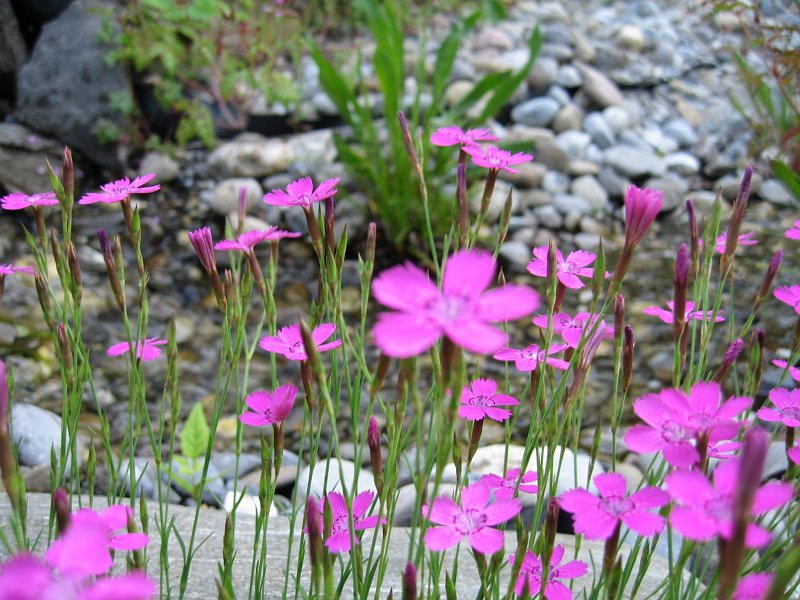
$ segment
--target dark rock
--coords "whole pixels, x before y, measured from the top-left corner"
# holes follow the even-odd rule
[[[97,135],[103,127],[120,127],[123,119],[110,108],[112,95],[123,93],[132,94],[131,86],[121,65],[109,66],[105,59],[108,48],[97,39],[103,27],[103,18],[95,12],[97,5],[90,0],[77,0],[54,21],[45,25],[31,57],[19,72],[16,118],[40,133],[56,137],[101,166],[116,169],[122,166],[117,147],[112,144],[100,144]]]
[[[27,50],[16,17],[8,0],[0,0],[0,99],[6,100],[13,104],[16,96],[16,76],[27,55]]]

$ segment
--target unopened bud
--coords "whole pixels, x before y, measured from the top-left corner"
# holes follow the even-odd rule
[[[745,171],[736,200],[735,200],[727,231],[726,243],[720,264],[721,270],[723,275],[729,275],[733,263],[733,259],[738,245],[739,235],[750,193],[753,170],[751,166],[748,166]]]
[[[57,526],[57,535],[61,535],[66,531],[70,524],[71,518],[71,514],[69,497],[66,488],[60,487],[53,492],[53,508],[55,513]]]
[[[673,330],[674,338],[677,342],[682,334],[686,322],[685,317],[686,304],[688,292],[688,282],[689,260],[688,251],[685,244],[680,244],[677,254],[674,267],[673,288]]]
[[[768,266],[767,271],[754,301],[754,311],[758,310],[763,302],[769,295],[770,290],[781,264],[783,256],[783,251],[780,249],[775,252]]]
[[[50,329],[53,327],[50,297],[46,279],[41,274],[37,273],[35,276],[35,285],[40,305],[42,309],[43,315]]]
[[[370,455],[370,460],[376,487],[379,496],[382,492],[383,486],[383,479],[382,460],[380,442],[380,432],[378,423],[376,417],[370,417],[368,426],[367,439]]]
[[[370,275],[371,275],[374,263],[376,250],[377,228],[376,222],[372,221],[368,226],[365,250],[365,260],[368,266]]]
[[[623,358],[623,389],[627,390],[631,384],[633,367],[633,357],[635,342],[631,325],[626,325],[624,331]]]
[[[238,200],[238,207],[237,215],[238,217],[237,228],[239,236],[243,231],[246,217],[247,205],[247,187],[242,185],[239,189]]]
[[[56,329],[57,338],[62,359],[65,369],[69,372],[72,367],[72,357],[71,346],[65,324],[60,321]]]
[[[460,247],[466,247],[469,225],[469,214],[467,202],[467,191],[466,164],[459,161],[457,173],[457,186],[456,190],[458,209],[458,230],[460,243]]]
[[[75,287],[75,295],[79,298],[82,292],[82,279],[80,266],[75,245],[71,241],[67,243],[66,252],[70,271]]]
[[[72,154],[69,147],[65,147],[64,149],[62,161],[62,177],[64,190],[68,200],[68,203],[71,205],[74,198],[74,168]]]
[[[621,343],[624,335],[625,319],[625,298],[621,293],[616,295],[615,304],[615,309],[614,313],[615,317],[614,328],[614,335],[616,342]]]
[[[407,564],[403,574],[402,589],[402,600],[417,600],[417,571],[414,563],[409,561]]]

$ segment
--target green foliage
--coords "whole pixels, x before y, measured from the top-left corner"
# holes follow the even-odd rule
[[[356,180],[361,189],[370,190],[369,207],[386,227],[393,243],[402,245],[412,232],[423,229],[424,211],[414,173],[407,154],[397,116],[399,110],[407,111],[410,130],[419,133],[417,150],[425,164],[430,200],[430,219],[437,235],[444,234],[452,221],[453,199],[443,194],[443,185],[452,173],[457,153],[435,151],[428,138],[434,127],[455,123],[464,128],[473,127],[483,123],[503,108],[533,65],[541,45],[541,37],[537,27],[529,41],[530,58],[519,70],[490,73],[477,82],[473,90],[453,106],[444,105],[444,90],[449,81],[458,49],[465,37],[487,13],[495,15],[503,9],[498,2],[486,2],[483,7],[455,23],[439,47],[430,75],[426,75],[424,22],[428,14],[423,10],[418,29],[420,49],[415,73],[417,93],[409,107],[400,104],[406,96],[403,39],[404,25],[413,21],[407,3],[397,0],[359,0],[353,4],[364,18],[376,45],[372,62],[382,99],[381,127],[386,127],[387,140],[376,123],[366,95],[361,93],[364,87],[358,64],[346,66],[327,57],[313,41],[308,49],[320,69],[320,83],[352,131],[352,138],[337,135],[336,142],[340,158]],[[430,92],[430,101],[422,104],[422,91]]]
[[[114,28],[109,22],[105,30],[105,39],[116,47],[108,56],[110,62],[121,61],[138,73],[148,72],[147,80],[153,83],[156,96],[163,108],[182,115],[176,136],[180,145],[195,137],[210,145],[213,141],[213,124],[233,130],[244,128],[256,99],[261,97],[267,102],[294,103],[298,98],[298,93],[291,80],[280,72],[300,46],[298,39],[302,26],[300,15],[290,9],[254,0],[187,0],[183,2],[168,0],[141,0],[122,4],[121,8],[108,14],[119,26]],[[211,103],[220,111],[218,116],[211,115]]]
[[[209,426],[206,420],[202,403],[198,402],[193,407],[189,415],[180,435],[180,445],[183,456],[189,459],[195,459],[205,454],[210,434]]]

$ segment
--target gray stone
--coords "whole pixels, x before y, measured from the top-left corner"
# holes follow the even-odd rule
[[[211,458],[211,463],[216,467],[223,479],[228,480],[234,479],[234,477],[241,477],[256,470],[260,470],[262,465],[261,457],[257,454],[253,453],[242,453],[239,457],[238,471],[236,468],[236,454],[233,452],[213,452]]]
[[[238,211],[239,197],[239,191],[243,186],[247,191],[247,211],[252,210],[263,197],[263,191],[259,183],[255,179],[249,178],[230,178],[219,182],[212,190],[210,196],[210,207],[216,214],[224,216]]]
[[[575,177],[588,174],[593,175],[598,175],[600,171],[599,165],[594,162],[587,160],[571,160],[568,166],[567,171],[568,174]]]
[[[511,118],[515,122],[534,127],[543,127],[548,125],[555,116],[559,109],[559,103],[551,97],[539,97],[527,101],[514,107],[511,112]]]
[[[305,497],[307,493],[312,496],[319,499],[329,491],[342,491],[342,476],[350,493],[358,471],[357,492],[370,491],[377,493],[371,471],[357,469],[353,462],[343,459],[334,458],[329,461],[321,460],[315,465],[313,472],[310,465],[304,468],[300,473],[297,483],[299,496]]]
[[[285,171],[295,159],[293,147],[285,141],[280,139],[269,139],[254,133],[243,133],[233,140],[222,145],[212,152],[208,159],[208,165],[211,170],[224,176],[233,177],[261,177]]]
[[[678,149],[678,142],[671,137],[664,134],[660,128],[654,126],[644,129],[640,134],[641,139],[651,146],[655,150],[662,155],[674,152]]]
[[[580,130],[584,112],[575,104],[568,103],[559,110],[551,124],[551,128],[557,133],[559,133],[570,130]]]
[[[576,61],[575,65],[581,73],[583,80],[582,88],[594,103],[603,108],[613,105],[621,104],[624,99],[619,89],[614,82],[605,75],[596,69],[582,62]]]
[[[617,32],[615,37],[618,44],[624,48],[637,52],[641,51],[645,46],[646,41],[645,36],[642,30],[634,25],[623,25]]]
[[[629,177],[640,177],[644,175],[662,175],[666,170],[666,166],[663,160],[651,152],[643,152],[642,150],[626,145],[616,145],[606,150],[604,154],[605,162],[622,174]]]
[[[591,175],[584,175],[577,178],[571,183],[570,190],[572,194],[583,198],[588,202],[591,211],[606,211],[608,207],[608,194],[596,178]]]
[[[158,500],[158,491],[156,485],[156,470],[154,462],[150,458],[140,457],[134,457],[134,477],[138,483],[136,486],[136,496],[139,497],[143,494],[146,499]],[[118,479],[121,489],[121,493],[128,494],[130,489],[129,459],[124,457],[120,459],[118,470]],[[179,503],[181,499],[180,495],[174,490],[167,487],[166,481],[162,481],[160,486],[162,496],[171,503]]]
[[[528,162],[513,166],[519,173],[510,173],[506,171],[500,171],[499,178],[521,188],[532,188],[537,187],[541,184],[547,170],[545,166],[535,162]]]
[[[568,89],[572,89],[580,87],[583,81],[580,73],[577,68],[570,64],[565,64],[559,68],[557,76],[557,83],[561,86]]]
[[[622,106],[609,106],[602,111],[602,115],[606,122],[611,128],[616,135],[631,126],[631,118],[628,112]]]
[[[665,162],[667,169],[683,176],[690,176],[698,173],[701,167],[699,159],[687,152],[675,152],[664,157]]]
[[[559,134],[556,138],[558,145],[566,152],[570,159],[577,159],[582,157],[586,148],[591,140],[590,136],[583,132],[576,130],[570,130]]]
[[[517,267],[523,268],[531,261],[531,251],[528,245],[521,242],[513,241],[505,241],[500,248],[499,255]]]
[[[694,145],[698,140],[697,134],[693,126],[687,121],[681,118],[677,118],[669,121],[664,125],[663,129],[664,133],[676,140],[682,147],[689,147]]]
[[[564,193],[568,191],[570,179],[564,174],[557,171],[548,171],[545,175],[542,185],[544,190],[553,194],[558,193]]]
[[[550,57],[542,56],[537,59],[527,76],[526,81],[531,91],[535,93],[543,92],[550,88],[556,81],[558,73],[558,61]]]
[[[594,252],[598,249],[601,236],[597,234],[583,231],[573,234],[573,244],[579,249]],[[583,216],[580,220],[580,227],[583,227],[588,217]]]
[[[23,403],[13,403],[11,412],[13,443],[18,446],[18,458],[20,465],[30,466],[51,465],[51,450],[54,448],[57,458],[60,454],[61,446],[61,419],[58,415],[34,405]]]
[[[96,11],[97,5],[90,0],[76,0],[57,19],[46,24],[42,30],[30,59],[19,71],[16,118],[40,133],[55,137],[102,166],[118,170],[121,165],[117,148],[114,144],[102,145],[97,136],[102,128],[122,127],[122,117],[111,108],[110,97],[119,94],[133,95],[124,67],[119,63],[109,66],[106,56],[110,48],[99,41],[106,20]]]
[[[785,441],[773,441],[769,445],[762,475],[762,480],[781,477],[788,467],[788,462],[785,445]]]
[[[539,206],[534,209],[534,214],[539,221],[543,226],[553,230],[561,229],[563,223],[563,219],[559,211],[552,205],[549,204],[543,206]]]
[[[620,175],[613,168],[606,166],[602,166],[598,175],[598,180],[611,197],[616,198],[623,198],[626,189],[631,183],[629,179]]]
[[[162,153],[154,152],[150,152],[145,155],[139,167],[139,176],[151,173],[156,173],[155,181],[162,183],[170,182],[176,179],[180,172],[180,164],[172,158]]]
[[[537,141],[534,149],[534,153],[536,161],[550,169],[557,171],[565,171],[569,162],[569,158],[565,151],[553,140],[542,139]]]
[[[758,194],[761,198],[779,206],[791,207],[796,206],[797,199],[793,197],[789,191],[782,182],[776,179],[767,179],[761,185]]]
[[[601,113],[595,112],[586,116],[583,123],[584,130],[590,135],[593,142],[601,149],[606,149],[612,146],[616,142],[616,137],[613,129]]]
[[[505,204],[508,195],[512,190],[512,186],[499,178],[496,182],[486,215],[486,222],[495,222],[499,219]],[[473,214],[477,214],[480,210],[483,192],[483,185],[475,185],[470,188],[468,195],[468,201],[469,207]],[[519,200],[512,195],[512,207],[519,204]]]
[[[571,96],[569,92],[564,88],[558,85],[552,85],[548,90],[546,95],[551,98],[557,101],[560,107],[565,106],[571,102]]]
[[[170,464],[172,471],[172,487],[185,498],[194,498],[195,488],[200,485],[202,474],[203,458],[188,460],[181,464],[185,460],[179,457],[174,457]],[[226,493],[226,489],[223,475],[213,463],[209,463],[206,477],[206,481],[202,494],[202,502],[213,506],[222,507]],[[162,481],[166,481],[167,473],[162,471]]]
[[[684,205],[689,186],[685,180],[675,177],[668,176],[648,179],[645,183],[644,187],[662,191],[663,197],[663,202],[662,213],[670,211]]]
[[[569,215],[571,213],[575,213],[579,216],[589,212],[590,208],[589,202],[585,199],[575,195],[563,193],[555,193],[553,200],[553,205],[559,212],[565,215]]]
[[[332,129],[322,129],[292,136],[288,140],[288,144],[295,159],[289,169],[299,177],[314,173],[318,173],[320,169],[335,161],[337,157],[337,151],[334,143]]]
[[[13,9],[9,0],[0,0],[0,77],[4,80],[15,80],[17,71],[23,63],[27,55],[27,49]]]

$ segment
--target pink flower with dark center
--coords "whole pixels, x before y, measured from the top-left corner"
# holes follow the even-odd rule
[[[224,240],[219,242],[215,245],[215,249],[221,251],[232,250],[230,251],[239,250],[247,253],[252,252],[254,247],[258,244],[267,241],[276,240],[284,238],[296,238],[302,234],[298,233],[281,230],[274,226],[271,226],[264,230],[246,232],[240,235],[234,240]]]
[[[737,246],[750,246],[758,244],[760,242],[752,237],[756,234],[753,231],[741,234],[740,233]],[[716,239],[716,252],[720,254],[724,254],[727,241],[727,231],[719,235]]]
[[[423,515],[432,523],[440,526],[427,529],[424,540],[426,547],[433,551],[443,551],[457,544],[466,536],[474,551],[484,554],[492,554],[502,549],[504,542],[504,533],[493,527],[516,517],[522,511],[519,500],[512,498],[499,499],[489,504],[491,492],[487,485],[479,481],[462,489],[460,508],[449,496],[440,496],[434,499],[430,508],[423,506]]]
[[[625,247],[634,247],[639,243],[663,207],[663,196],[661,191],[646,188],[640,189],[632,185],[627,188],[625,196],[625,230],[626,236]]]
[[[273,352],[281,354],[289,360],[303,361],[308,359],[302,338],[299,323],[280,328],[275,336],[266,336],[259,341],[259,347],[268,352]],[[321,352],[342,346],[342,340],[339,339],[324,343],[336,330],[336,324],[322,323],[312,330],[312,338],[316,346],[317,351]]]
[[[127,177],[101,186],[102,192],[92,192],[84,195],[78,202],[80,204],[91,204],[99,202],[108,204],[121,202],[129,199],[130,195],[151,193],[160,190],[160,185],[143,186],[154,178],[157,174],[151,173],[135,178],[132,182]]]
[[[800,285],[794,285],[790,286],[785,286],[777,288],[773,291],[774,296],[779,300],[793,308],[798,315],[800,315]]]
[[[505,478],[495,474],[487,474],[481,477],[479,481],[486,484],[494,493],[496,499],[510,498],[516,496],[516,491],[535,494],[539,490],[536,482],[538,478],[538,473],[534,471],[528,471],[520,478],[520,467],[507,471]]]
[[[500,139],[487,129],[470,129],[465,132],[460,128],[456,126],[449,126],[438,129],[430,136],[431,143],[438,146],[451,146],[455,145],[468,146],[476,145],[481,141],[487,141],[494,142]]]
[[[505,150],[492,146],[485,147],[485,150],[477,146],[462,146],[463,150],[472,157],[472,160],[476,165],[498,171],[501,170],[514,174],[520,171],[509,167],[511,166],[531,161],[534,157],[532,155],[520,152],[513,154]]]
[[[570,252],[565,260],[560,250],[556,249],[556,274],[559,281],[566,287],[572,289],[581,289],[585,284],[579,277],[593,278],[594,269],[589,267],[596,259],[596,254],[581,250]],[[527,271],[538,277],[547,277],[548,245],[544,245],[533,248],[534,259],[527,266]]]
[[[288,384],[275,389],[272,393],[266,390],[257,390],[248,395],[245,399],[245,403],[250,410],[246,410],[239,417],[241,422],[247,425],[258,427],[283,422],[291,412],[298,390],[294,385]]]
[[[159,347],[167,344],[167,340],[162,340],[156,337],[148,338],[143,341],[138,342],[136,350],[136,357],[144,362],[148,362],[156,359],[160,357],[162,351]],[[109,347],[107,350],[107,356],[119,356],[130,352],[130,344],[127,342],[120,342]]]
[[[784,388],[775,388],[769,391],[769,400],[774,404],[775,408],[764,407],[758,410],[756,414],[760,419],[770,422],[780,422],[788,427],[800,427],[800,387],[790,391]]]
[[[573,514],[574,531],[584,535],[589,539],[606,539],[612,535],[619,521],[641,536],[651,536],[661,532],[665,524],[663,517],[647,511],[666,505],[670,502],[670,496],[665,492],[655,487],[647,487],[639,490],[628,496],[625,478],[617,473],[603,473],[595,476],[593,480],[599,492],[599,498],[582,488],[567,491],[558,498],[559,506]]]
[[[730,600],[764,600],[774,577],[774,573],[752,573],[741,578]]]
[[[6,210],[19,210],[30,207],[55,205],[59,203],[55,193],[51,192],[28,195],[21,193],[14,193],[7,195],[0,199],[0,207]]]
[[[576,560],[560,565],[565,553],[564,546],[556,545],[553,549],[547,581],[544,591],[544,597],[548,600],[571,600],[573,596],[572,591],[565,585],[558,580],[562,579],[573,579],[585,575],[588,571],[588,566],[585,562]],[[527,549],[514,589],[517,596],[522,596],[527,582],[527,591],[531,598],[536,597],[542,586],[543,568],[540,557]],[[509,562],[513,566],[515,555],[509,556]]]
[[[468,386],[463,389],[461,397],[461,404],[458,413],[461,418],[468,420],[478,420],[488,417],[496,421],[501,422],[509,418],[513,413],[509,410],[496,407],[501,406],[514,406],[519,404],[518,400],[511,396],[502,394],[496,394],[497,383],[491,380],[481,379],[476,379]]]
[[[0,264],[0,277],[4,277],[11,274],[16,273],[34,275],[35,271],[34,267],[30,266],[17,266],[10,264]]]
[[[772,364],[782,369],[788,369],[789,374],[795,381],[800,382],[800,368],[793,366],[789,366],[787,361],[779,359],[772,359]]]
[[[568,347],[577,348],[584,329],[588,326],[590,331],[599,316],[585,312],[581,312],[576,314],[574,318],[566,313],[561,312],[553,315],[553,329],[554,333],[561,335]],[[598,327],[603,339],[612,339],[614,335],[614,327],[606,324],[603,320]],[[532,322],[539,327],[543,329],[547,328],[548,314],[544,314],[535,316]]]
[[[710,458],[714,458],[720,460],[727,460],[735,457],[734,452],[742,446],[741,442],[727,440],[729,441],[722,441],[708,444],[706,455]]]
[[[668,310],[655,306],[646,307],[641,311],[645,314],[658,317],[665,323],[670,324],[674,323],[674,303],[671,301],[667,301]],[[704,320],[709,323],[712,319],[713,311],[694,311],[694,302],[687,301],[685,305],[685,320]],[[714,322],[723,322],[726,318],[720,314],[713,318]]]
[[[719,464],[713,472],[713,486],[699,470],[681,470],[675,471],[665,477],[668,491],[673,500],[679,503],[672,508],[669,518],[671,526],[691,541],[704,541],[719,536],[726,540],[730,540],[734,531],[733,513],[734,497],[738,479],[739,461],[735,459]],[[756,516],[782,506],[792,499],[794,492],[792,485],[787,483],[771,482],[759,487],[756,491],[750,514]],[[772,536],[770,532],[754,523],[748,523],[745,536],[745,547],[750,548],[762,548],[768,544]]]
[[[566,370],[569,366],[569,362],[559,359],[551,357],[568,347],[564,345],[551,345],[547,353],[536,344],[532,344],[523,349],[505,348],[500,350],[493,355],[493,359],[504,361],[514,361],[517,369],[521,371],[534,371],[541,363],[545,363],[550,366],[560,370]]]
[[[638,453],[648,453],[662,450],[666,462],[675,467],[690,467],[701,458],[694,445],[697,438],[706,436],[710,444],[735,438],[743,423],[735,421],[734,417],[750,407],[753,399],[746,397],[733,397],[721,404],[721,389],[717,383],[699,382],[693,386],[688,397],[681,389],[666,389],[657,394],[647,394],[634,401],[634,411],[647,425],[636,424],[625,433],[624,440],[629,449]]]
[[[73,513],[70,524],[57,540],[53,542],[44,554],[44,558],[64,575],[77,578],[92,575],[101,575],[107,573],[114,564],[109,549],[109,543],[111,538],[109,527],[98,514],[87,509]]]
[[[496,261],[489,252],[462,250],[449,257],[445,265],[441,291],[425,272],[410,263],[390,268],[379,275],[373,283],[373,293],[378,302],[397,311],[380,313],[373,331],[377,346],[388,356],[403,358],[416,355],[430,348],[444,334],[455,344],[471,352],[490,355],[506,343],[506,334],[489,325],[523,317],[534,311],[540,303],[539,295],[529,288],[511,284],[487,291],[495,275]]]
[[[785,231],[785,237],[791,239],[796,240],[800,240],[800,220],[796,220],[793,227]]]
[[[320,504],[320,509],[317,515],[319,529],[323,530],[323,517],[325,502],[330,504],[332,516],[332,525],[330,534],[325,540],[325,545],[331,553],[339,553],[351,551],[351,542],[347,504],[343,494],[336,492],[329,492]],[[358,531],[375,528],[379,522],[386,523],[386,519],[377,515],[364,516],[374,499],[374,492],[366,491],[357,495],[353,500],[352,513],[354,529]],[[359,543],[358,537],[354,537],[355,543]]]
[[[275,206],[300,206],[306,208],[310,208],[312,204],[331,197],[337,192],[336,186],[339,182],[339,178],[335,178],[324,181],[314,190],[312,178],[307,176],[288,184],[285,191],[274,189],[263,196],[263,201],[268,204]]]

